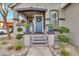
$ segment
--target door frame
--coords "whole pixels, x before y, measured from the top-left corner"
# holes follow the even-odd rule
[[[36,33],[36,16],[42,16],[42,34],[44,30],[44,24],[43,26],[44,21],[43,23],[44,18],[43,14],[35,14],[34,17],[33,21],[34,27],[34,33]]]

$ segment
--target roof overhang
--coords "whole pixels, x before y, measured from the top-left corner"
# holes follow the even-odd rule
[[[60,6],[61,10],[62,9],[69,5],[71,3],[62,3]]]
[[[61,10],[62,9],[69,5],[71,3],[62,3],[60,6]],[[12,3],[9,7],[11,8],[18,4],[21,4],[19,3]]]
[[[63,8],[69,4],[70,3],[63,3],[59,6],[62,8]],[[9,6],[12,7],[16,5],[20,3],[13,3]]]
[[[47,11],[47,9],[39,8],[30,7],[28,8],[22,8],[16,9],[17,12],[21,12],[30,11],[34,11],[45,12]]]
[[[20,3],[12,3],[9,7],[11,8]]]

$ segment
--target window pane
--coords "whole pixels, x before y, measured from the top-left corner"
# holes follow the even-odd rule
[[[50,23],[54,25],[56,27],[53,27],[57,29],[58,27],[58,11],[54,10],[53,10],[51,11],[50,12]]]

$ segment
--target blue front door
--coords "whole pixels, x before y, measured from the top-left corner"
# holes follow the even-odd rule
[[[38,33],[42,32],[42,16],[36,16],[36,33]]]

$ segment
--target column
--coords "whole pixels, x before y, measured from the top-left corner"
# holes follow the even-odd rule
[[[14,18],[13,19],[14,23],[13,21],[14,31],[14,39],[16,37],[17,31],[16,32],[17,26],[16,25],[19,20],[18,17],[18,12],[14,11]]]

